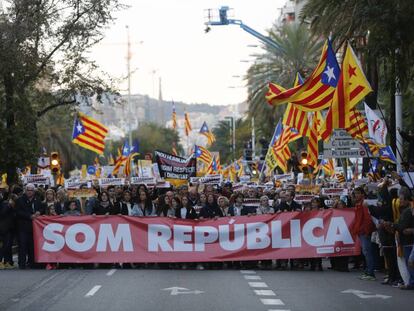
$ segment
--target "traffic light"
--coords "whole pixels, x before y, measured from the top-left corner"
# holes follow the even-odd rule
[[[51,152],[51,154],[50,159],[51,157],[50,166],[52,174],[56,174],[55,175],[59,173],[61,167],[61,163],[59,153],[57,152]]]
[[[305,166],[308,164],[307,153],[308,152],[303,151],[301,154],[301,163],[304,167]]]

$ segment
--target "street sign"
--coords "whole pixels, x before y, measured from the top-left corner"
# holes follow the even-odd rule
[[[95,175],[96,173],[96,167],[91,165],[87,167],[87,171],[89,175]]]
[[[328,142],[324,142],[324,149],[361,149],[363,148],[359,141],[354,139],[353,138],[350,134],[345,131],[347,130],[339,129],[335,129],[332,134]]]
[[[323,158],[363,158],[368,157],[367,151],[364,149],[327,149],[329,150],[324,150],[323,154]]]
[[[327,142],[324,142],[324,149],[362,149],[363,147],[357,140],[351,139],[346,139],[334,139]]]

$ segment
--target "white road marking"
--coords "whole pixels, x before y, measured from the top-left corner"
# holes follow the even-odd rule
[[[270,309],[267,311],[292,311],[289,309]]]
[[[100,285],[96,285],[84,296],[86,297],[90,297],[94,295],[102,286]]]
[[[256,272],[252,270],[241,270],[239,271],[243,274],[256,274]]]
[[[392,297],[392,296],[383,295],[379,294],[371,294],[370,292],[358,290],[353,289],[349,289],[341,292],[342,293],[348,293],[353,294],[360,298],[364,299],[373,298],[388,299]]]
[[[188,294],[196,294],[196,295],[204,293],[204,291],[196,290],[191,290],[186,288],[178,287],[169,287],[171,288],[167,288],[161,289],[167,291],[171,291],[170,295]]]
[[[117,270],[118,269],[110,269],[112,270],[108,271],[106,275],[108,276],[112,276]]]
[[[254,290],[255,294],[259,296],[276,296],[276,294],[271,290]]]
[[[261,280],[261,277],[257,275],[244,275],[244,278],[247,280]]]
[[[264,282],[248,282],[248,283],[250,287],[259,288],[266,288],[269,286]]]
[[[283,305],[285,304],[281,301],[283,300],[277,299],[268,299],[260,298],[261,302],[265,305]]]

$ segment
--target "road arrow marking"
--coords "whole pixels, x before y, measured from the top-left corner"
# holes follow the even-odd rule
[[[353,289],[349,289],[341,292],[342,293],[348,293],[353,294],[360,298],[364,299],[373,298],[388,299],[393,297],[391,296],[384,295],[378,294],[371,294],[370,292],[358,290]]]
[[[167,288],[161,289],[167,291],[171,291],[170,295],[188,294],[195,294],[195,295],[199,294],[204,293],[204,291],[196,290],[191,290],[186,288],[180,287],[169,287],[171,288]]]

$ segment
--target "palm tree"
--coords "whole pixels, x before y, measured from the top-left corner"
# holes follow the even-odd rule
[[[296,73],[298,72],[305,76],[313,69],[318,60],[323,42],[319,37],[312,36],[306,25],[296,23],[292,23],[279,28],[275,24],[268,34],[271,39],[277,42],[280,48],[278,49],[268,46],[264,46],[264,54],[256,54],[256,59],[253,65],[249,69],[246,76],[248,91],[249,116],[254,117],[258,125],[258,134],[265,137],[271,137],[278,118],[282,116],[286,106],[270,107],[266,102],[265,97],[268,87],[268,82],[273,82],[288,88],[292,86]]]
[[[315,35],[324,36],[331,34],[338,48],[347,40],[351,43],[360,57],[369,81],[374,90],[371,96],[366,97],[366,101],[372,108],[376,108],[378,96],[380,102],[386,103],[387,116],[389,116],[389,129],[391,146],[395,144],[396,139],[394,135],[395,113],[394,96],[396,89],[396,77],[399,77],[401,89],[406,95],[411,93],[414,70],[414,60],[412,56],[414,52],[414,7],[411,0],[384,0],[380,1],[364,0],[343,1],[329,0],[308,0],[301,13],[301,19],[311,22],[311,30]],[[412,122],[408,117],[404,122]]]

